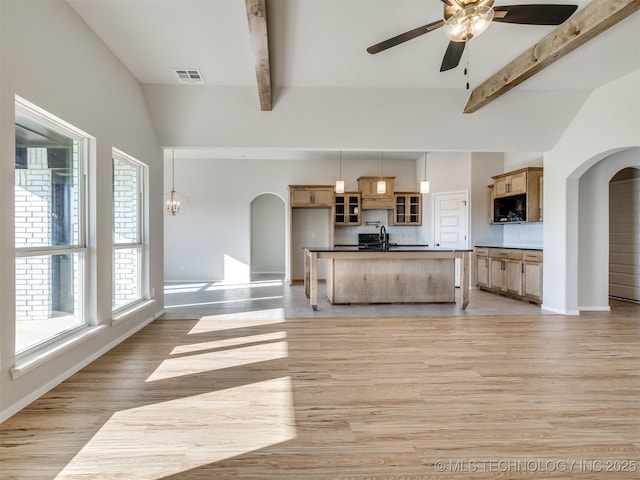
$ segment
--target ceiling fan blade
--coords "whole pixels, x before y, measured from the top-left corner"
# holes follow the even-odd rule
[[[440,0],[447,5],[452,7],[457,4],[456,3],[455,0]]]
[[[447,48],[441,65],[440,72],[443,72],[457,67],[462,57],[465,48],[466,42],[456,42],[450,41]]]
[[[438,21],[419,27],[396,36],[374,45],[367,48],[367,52],[371,54],[375,54],[408,41],[443,26],[444,24],[444,20],[438,20]]]
[[[578,7],[577,5],[559,4],[541,4],[539,5],[515,5],[496,7],[493,8],[495,13],[493,21],[498,22],[517,24],[544,25],[559,25],[565,21],[575,12]]]

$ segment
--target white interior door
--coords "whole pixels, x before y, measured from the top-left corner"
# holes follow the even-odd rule
[[[433,238],[434,248],[439,249],[468,249],[468,192],[463,192],[438,193],[433,194],[434,216],[434,233]],[[460,286],[460,262],[456,260],[456,286]]]

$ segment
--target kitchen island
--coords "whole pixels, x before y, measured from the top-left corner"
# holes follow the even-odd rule
[[[460,308],[465,309],[469,302],[469,250],[440,250],[423,247],[404,247],[400,246],[382,250],[361,249],[357,247],[304,248],[304,281],[305,293],[313,309],[317,311],[318,301],[318,275],[317,262],[321,259],[328,259],[327,286],[327,297],[332,304],[367,303],[434,303],[455,302],[455,261],[460,258]]]

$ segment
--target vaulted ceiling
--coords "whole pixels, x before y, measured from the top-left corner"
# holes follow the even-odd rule
[[[471,90],[553,31],[556,27],[493,23],[486,32],[471,41],[459,67],[442,73],[438,70],[449,39],[440,31],[434,31],[375,55],[366,52],[367,47],[400,33],[442,18],[443,2],[436,0],[266,0],[267,12],[271,83],[275,89],[287,87],[417,89],[447,89],[464,90],[466,79],[463,73],[464,65],[468,61]],[[174,69],[191,68],[200,70],[207,86],[257,86],[254,54],[244,0],[149,0],[123,1],[96,0],[66,0],[142,84],[176,85],[180,83]],[[520,85],[508,95],[517,96],[520,90],[592,90],[640,67],[640,13],[634,13]],[[577,15],[591,0],[560,0],[520,1],[496,0],[496,6],[526,3],[570,3],[578,5]],[[278,97],[273,98],[273,110],[278,109]],[[255,109],[261,109],[257,93]]]

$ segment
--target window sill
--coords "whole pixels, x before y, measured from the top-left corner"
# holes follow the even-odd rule
[[[10,369],[10,374],[12,379],[16,379],[46,362],[59,355],[70,350],[74,347],[95,336],[101,331],[106,328],[106,325],[89,326],[53,344],[48,347],[26,355],[17,359],[14,367]]]
[[[156,301],[155,299],[151,299],[142,301],[122,310],[117,311],[115,315],[112,316],[111,322],[111,326],[114,326],[130,317],[134,314],[154,304]]]

